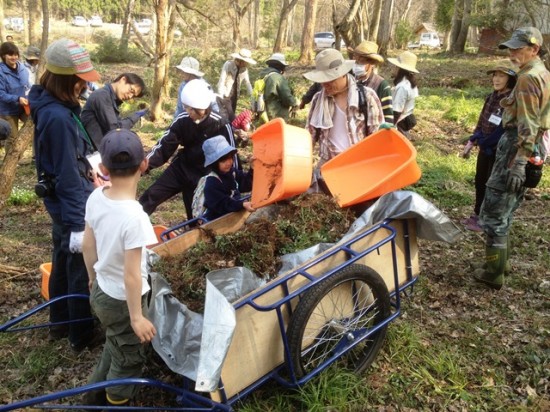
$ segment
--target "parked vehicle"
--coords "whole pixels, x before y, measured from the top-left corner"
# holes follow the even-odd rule
[[[150,33],[152,26],[152,20],[150,19],[142,19],[141,21],[137,22],[136,21],[137,30],[140,34],[144,35],[148,35]],[[133,26],[132,29],[133,31]]]
[[[72,25],[74,26],[81,27],[85,27],[88,25],[88,21],[82,16],[75,16],[72,21]]]
[[[336,44],[336,36],[331,32],[319,32],[314,34],[314,46],[316,49],[329,48],[335,48]],[[344,43],[341,39],[340,44],[340,48],[344,47]]]
[[[441,48],[441,44],[440,39],[438,34],[434,32],[425,32],[427,33],[422,33],[420,36],[419,43],[419,47],[437,48]]]
[[[24,19],[20,17],[14,17],[10,18],[5,18],[4,21],[4,25],[6,29],[7,30],[11,30],[17,32],[22,32],[24,29]]]
[[[103,26],[103,22],[101,17],[96,15],[97,16],[92,16],[88,22],[91,27],[101,27]]]

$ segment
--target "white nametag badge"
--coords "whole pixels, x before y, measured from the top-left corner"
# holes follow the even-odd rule
[[[489,122],[495,125],[499,125],[501,122],[502,118],[494,114],[492,114],[489,119]]]
[[[95,152],[86,156],[87,159],[94,172],[104,180],[109,180],[109,177],[104,175],[100,172],[99,165],[101,162],[101,156],[98,150]]]

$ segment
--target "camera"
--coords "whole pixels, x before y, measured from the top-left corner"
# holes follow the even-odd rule
[[[54,195],[55,189],[55,182],[50,179],[46,178],[41,178],[35,186],[34,188],[35,192],[36,195],[41,198],[50,197]]]

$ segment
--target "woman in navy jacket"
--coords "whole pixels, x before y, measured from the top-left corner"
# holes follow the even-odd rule
[[[99,74],[94,70],[87,52],[72,40],[62,39],[51,44],[46,51],[46,70],[40,80],[40,84],[33,86],[29,95],[31,115],[35,125],[34,143],[38,178],[37,194],[43,198],[45,206],[52,220],[52,237],[53,243],[52,266],[49,284],[49,299],[69,294],[89,294],[88,277],[82,254],[82,240],[85,226],[84,217],[87,198],[94,188],[94,176],[86,157],[94,151],[91,141],[79,119],[80,109],[78,98],[88,81],[99,81]],[[50,339],[59,339],[67,335],[73,351],[78,352],[98,342],[98,336],[94,334],[93,321],[87,321],[57,325],[50,328]],[[50,306],[50,320],[53,324],[91,318],[89,301],[81,299],[64,299]]]
[[[16,45],[10,42],[5,42],[0,45],[0,56],[2,60],[0,64],[0,117],[7,121],[11,127],[11,133],[8,139],[5,143],[6,154],[13,141],[18,135],[19,124],[19,120],[26,121],[26,115],[23,107],[28,105],[27,95],[31,86],[29,82],[29,72],[19,60],[19,51]]]
[[[482,229],[479,224],[479,215],[485,194],[487,181],[491,173],[495,160],[497,144],[504,132],[502,124],[502,113],[503,109],[500,105],[501,100],[509,96],[516,83],[517,78],[514,70],[505,66],[500,65],[486,72],[491,76],[494,91],[487,96],[476,127],[465,148],[463,153],[463,157],[468,157],[472,148],[477,145],[479,148],[476,165],[475,184],[475,196],[474,213],[468,218],[461,221],[468,230],[481,232]]]

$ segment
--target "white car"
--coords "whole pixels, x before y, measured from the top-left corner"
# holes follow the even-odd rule
[[[74,26],[81,27],[86,27],[88,24],[87,20],[82,16],[75,16],[72,21],[72,25]]]
[[[99,16],[92,16],[88,22],[91,27],[101,27],[103,26],[103,22],[101,17]]]
[[[150,33],[152,25],[152,20],[148,19],[142,19],[141,21],[137,22],[136,21],[137,30],[140,34],[147,35]]]
[[[12,31],[19,32],[17,33],[23,32],[24,28],[24,19],[22,18],[17,17],[15,18],[11,18],[10,26]]]
[[[430,48],[440,48],[441,44],[440,39],[438,34],[434,32],[421,33],[420,38],[418,43],[420,48],[424,46]]]
[[[336,39],[335,35],[331,32],[319,32],[314,34],[314,45],[315,49],[330,48],[335,48],[336,44]],[[340,44],[340,48],[344,47],[344,43],[341,39]]]

